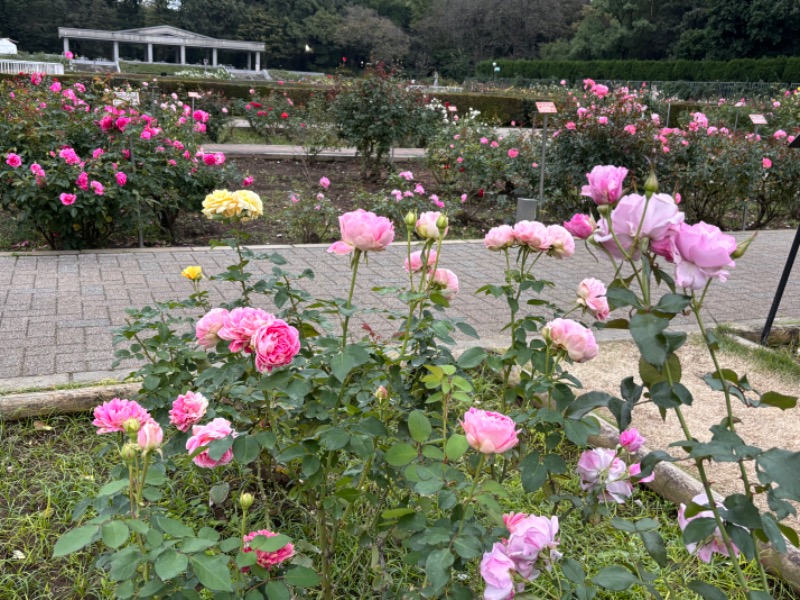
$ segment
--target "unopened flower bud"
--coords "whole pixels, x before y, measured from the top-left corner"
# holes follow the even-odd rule
[[[599,213],[601,217],[607,217],[612,210],[613,206],[610,204],[603,204],[597,206],[598,213]]]
[[[386,400],[388,397],[388,391],[385,386],[380,386],[374,393],[375,397],[379,400]]]
[[[135,418],[131,418],[126,420],[123,424],[123,428],[126,433],[130,435],[135,434],[139,431],[141,425],[139,420]]]
[[[242,493],[239,498],[239,503],[243,510],[246,510],[250,508],[254,502],[254,498],[252,494],[248,493]]]
[[[441,215],[437,218],[436,225],[440,232],[444,232],[447,229],[448,225],[448,219],[445,215]]]
[[[755,238],[757,233],[745,241],[737,245],[736,250],[730,255],[732,259],[738,259],[742,257],[748,249],[750,245]]]
[[[134,459],[137,455],[139,451],[138,447],[132,443],[127,443],[120,449],[120,455],[126,462]]]
[[[649,196],[656,193],[658,190],[658,180],[654,171],[651,171],[645,182],[644,187],[646,193]]]
[[[413,211],[409,211],[405,217],[404,220],[405,224],[410,228],[416,227],[415,226],[417,221],[417,217],[415,213]]]

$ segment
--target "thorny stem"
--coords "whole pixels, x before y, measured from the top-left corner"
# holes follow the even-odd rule
[[[473,482],[464,506],[468,506],[472,500],[473,497],[485,463],[486,455],[481,452],[480,458],[473,477]],[[451,540],[450,544],[451,546],[460,535],[464,527],[465,519],[462,517],[456,535]]]
[[[238,238],[234,238],[235,240],[235,249],[237,253],[239,260],[239,264],[240,276],[244,274],[245,261]],[[240,284],[242,288],[242,294],[246,303],[246,305],[250,305],[248,288],[244,279],[240,279]]]
[[[344,349],[347,343],[348,326],[350,318],[349,312],[351,308],[354,292],[360,258],[362,250],[358,249],[355,249],[353,258],[351,263],[352,267],[352,276],[350,288],[346,306],[348,313],[345,317],[343,325],[342,348]]]

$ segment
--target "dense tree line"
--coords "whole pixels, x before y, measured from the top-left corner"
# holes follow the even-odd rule
[[[0,0],[0,36],[19,40],[22,50],[58,52],[62,49],[56,32],[59,26],[118,29],[167,24],[215,37],[264,41],[267,67],[294,69],[331,69],[347,59],[348,66],[358,67],[371,58],[401,63],[414,75],[425,76],[437,70],[443,75],[459,78],[471,74],[479,61],[498,58],[599,59],[725,59],[800,55],[800,1],[796,0],[483,0]],[[86,43],[78,43],[78,51],[89,56],[109,56],[108,45]],[[175,60],[167,49],[160,49],[156,60]],[[234,63],[243,57],[222,57]]]

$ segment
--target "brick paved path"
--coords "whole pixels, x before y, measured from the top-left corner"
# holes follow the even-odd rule
[[[183,298],[190,293],[190,285],[179,273],[187,265],[200,264],[207,274],[222,271],[234,257],[230,251],[201,248],[175,248],[171,249],[74,253],[0,254],[0,333],[4,342],[0,351],[0,389],[105,378],[113,360],[112,329],[124,322],[124,309],[131,306],[140,307],[158,300]],[[733,272],[728,284],[713,285],[708,304],[712,307],[709,316],[719,322],[764,322],[793,237],[794,231],[762,232]],[[503,255],[486,251],[480,242],[449,242],[442,253],[441,266],[457,272],[462,290],[452,303],[451,314],[468,319],[488,344],[505,342],[505,334],[500,331],[508,316],[504,301],[473,294],[480,285],[502,282]],[[348,258],[325,254],[325,246],[274,247],[290,262],[284,269],[297,272],[310,267],[317,277],[305,286],[310,292],[326,297],[345,296],[349,277]],[[552,301],[569,301],[580,279],[591,275],[607,281],[613,273],[607,261],[596,262],[580,244],[574,258],[566,260],[543,258],[536,267],[539,276],[557,282],[557,287],[544,293]],[[405,250],[401,245],[371,256],[368,264],[360,270],[356,305],[398,307],[396,299],[372,293],[371,288],[378,285],[403,285],[406,276],[401,266]],[[800,267],[796,266],[777,317],[800,320]],[[212,301],[235,296],[233,284],[204,282],[212,291]],[[268,272],[272,267],[267,263],[252,264],[252,272]],[[383,332],[390,333],[392,325],[374,323]]]

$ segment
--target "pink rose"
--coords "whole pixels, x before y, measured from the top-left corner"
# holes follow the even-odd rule
[[[628,453],[634,453],[642,447],[646,441],[644,437],[635,428],[631,428],[620,433],[619,443]]]
[[[291,558],[294,554],[294,547],[292,543],[287,543],[286,545],[274,551],[267,551],[255,550],[258,565],[263,568],[267,569],[280,564]],[[250,546],[250,542],[258,536],[263,536],[268,538],[277,536],[278,534],[265,529],[252,532],[243,537],[243,545],[242,552],[246,553],[254,551]],[[248,573],[249,567],[245,567],[241,570]]]
[[[513,246],[516,240],[513,227],[509,225],[500,225],[489,230],[484,239],[484,245],[488,250],[497,251]]]
[[[115,122],[115,126],[120,132],[124,132],[125,129],[131,121],[131,119],[127,117],[118,117]]]
[[[74,54],[72,53],[73,52],[68,51],[64,52],[65,59],[71,60],[74,58]]]
[[[536,221],[520,221],[513,226],[514,238],[519,245],[523,245],[537,251],[546,252],[550,249],[552,242],[548,228],[541,223]]]
[[[30,169],[31,173],[35,175],[37,177],[43,177],[47,176],[43,168],[38,163],[35,163],[31,164]]]
[[[599,280],[592,278],[586,278],[579,284],[577,294],[578,299],[577,303],[591,311],[598,320],[604,320],[608,318],[609,314],[609,307],[606,295],[607,291],[605,285]]]
[[[557,349],[563,350],[575,362],[585,362],[594,358],[599,351],[592,331],[573,320],[557,318],[549,322],[542,328],[541,335]]]
[[[72,205],[76,200],[76,194],[62,193],[60,196],[60,200],[63,205],[66,206]]]
[[[723,539],[721,532],[718,527],[702,542],[696,542],[686,545],[687,551],[692,554],[695,554],[702,562],[710,563],[713,554],[718,553],[724,556],[730,556]],[[682,532],[692,520],[702,518],[714,518],[713,512],[710,509],[710,503],[707,495],[703,493],[692,498],[692,503],[700,506],[709,507],[709,510],[702,511],[688,518],[684,515],[687,507],[684,503],[680,505],[678,513],[678,523]],[[738,556],[739,550],[734,544],[732,547],[735,555]],[[716,506],[720,508],[724,508],[723,504],[716,501]]]
[[[330,180],[326,177],[323,176],[319,181],[320,186],[327,190],[330,185]]]
[[[489,140],[485,137],[481,137],[480,140],[479,140],[482,145],[485,145],[489,143]]]
[[[577,127],[574,121],[569,121],[565,124],[565,128],[568,130],[576,130]]]
[[[202,159],[203,161],[207,166],[211,166],[216,164],[215,158],[213,154],[203,154]]]
[[[606,125],[608,122],[608,118],[604,116],[600,116],[597,120],[600,125]]]
[[[624,127],[623,130],[631,135],[635,135],[637,133],[637,129],[635,125],[629,124]]]
[[[259,372],[271,372],[273,368],[288,365],[300,349],[299,331],[280,319],[275,318],[256,330],[252,337],[252,343],[255,353],[255,365]]]
[[[249,176],[244,178],[242,184],[244,187],[248,187],[252,185],[254,180],[253,176]]]
[[[563,223],[564,228],[575,237],[585,240],[589,238],[596,228],[596,223],[591,215],[577,213],[570,220]]]
[[[156,421],[152,420],[141,425],[141,426],[137,434],[137,443],[141,450],[148,452],[159,448],[163,441],[163,431],[160,425]]]
[[[519,155],[519,151],[515,148],[512,148],[508,150],[507,154],[511,159],[515,158]]]
[[[606,86],[601,84],[597,84],[593,86],[592,91],[598,98],[602,98],[606,96],[609,92],[609,88]]]
[[[228,310],[221,308],[213,308],[197,322],[195,330],[198,344],[207,349],[214,348],[220,339],[218,335],[219,330],[224,326],[225,316],[228,315]]]
[[[104,187],[100,182],[96,181],[92,180],[94,181],[91,181],[90,186],[96,195],[100,196],[104,195]]]
[[[127,175],[123,172],[119,171],[121,172],[117,172],[115,176],[117,184],[121,187],[126,185],[127,181]]]
[[[630,478],[636,478],[638,479],[637,483],[649,483],[655,481],[655,474],[653,471],[649,476],[639,479],[641,472],[641,463],[634,463],[629,466],[628,470]]]
[[[252,349],[252,338],[258,329],[274,320],[274,316],[260,309],[248,307],[237,307],[222,316],[223,325],[217,332],[218,337],[229,342],[229,351],[234,352],[241,352],[250,353]]]
[[[729,273],[726,269],[735,266],[735,262],[731,259],[731,255],[737,248],[736,240],[731,236],[723,233],[715,226],[706,224],[702,221],[691,226],[681,223],[674,238],[676,272],[675,281],[677,286],[697,290],[703,289],[709,280],[713,278],[725,282]]]
[[[61,92],[62,87],[60,83],[61,82],[55,81],[49,87],[50,91],[57,93]]]
[[[200,110],[195,110],[192,115],[193,121],[205,123],[209,120],[209,115],[207,112]]]
[[[428,211],[420,214],[416,224],[416,231],[422,238],[438,240],[440,236],[440,232],[437,226],[437,222],[442,213],[438,211]],[[447,226],[442,234],[442,237],[446,236],[449,229]]]
[[[500,543],[495,543],[491,551],[484,554],[480,566],[481,576],[486,584],[483,596],[484,600],[508,600],[514,598],[514,582],[511,573],[515,568],[515,564],[511,558],[506,555],[504,546]]]
[[[766,157],[765,156],[762,160],[762,165],[764,169],[768,169],[772,167],[773,164],[770,158]]]
[[[22,162],[20,156],[14,153],[10,153],[6,155],[6,164],[13,168],[17,168],[21,166]]]
[[[557,536],[559,529],[558,517],[543,517],[532,515],[522,515],[524,519],[515,519],[513,525],[514,529],[507,541],[505,549],[506,555],[514,561],[515,569],[523,578],[531,580],[540,575],[537,566],[544,566],[549,569],[553,560],[560,558],[561,554],[555,550],[558,544]]]
[[[170,418],[170,423],[174,425],[180,431],[185,432],[200,421],[205,414],[209,404],[208,401],[202,394],[188,391],[185,394],[179,395],[173,403],[169,412]]]
[[[97,159],[105,154],[104,150],[101,148],[96,148],[92,153],[92,155],[93,159]]]
[[[581,479],[580,487],[585,491],[599,491],[599,499],[604,502],[612,501],[621,504],[633,494],[633,488],[628,478],[628,472],[625,463],[617,457],[615,451],[608,449],[598,448],[584,451],[579,458],[576,470]]]
[[[451,300],[459,292],[459,282],[455,273],[447,269],[438,268],[430,277],[431,282],[433,285],[434,289],[438,289],[443,296],[448,300]]]
[[[92,424],[98,428],[97,434],[117,432],[124,432],[123,424],[130,419],[134,419],[138,420],[141,426],[153,419],[148,411],[141,407],[137,402],[125,399],[115,398],[94,408],[94,419]]]
[[[498,454],[506,452],[518,444],[517,434],[519,433],[513,420],[509,417],[496,412],[484,411],[472,407],[465,414],[461,424],[465,432],[469,445],[476,450],[485,454]]]
[[[360,209],[343,214],[339,218],[339,222],[342,241],[336,242],[329,247],[327,252],[341,255],[348,254],[356,249],[365,252],[376,251],[374,252],[384,251],[394,238],[394,228],[392,222],[385,217],[378,216],[373,213]]]
[[[81,162],[80,158],[72,147],[64,147],[59,152],[59,157],[65,160],[66,164],[73,165],[79,164]]]
[[[590,173],[586,174],[589,184],[582,187],[581,195],[589,197],[598,205],[612,204],[618,200],[622,193],[622,185],[624,180],[628,173],[627,169],[623,167],[609,166],[595,166]]]
[[[195,425],[192,430],[192,436],[186,441],[186,449],[189,454],[193,454],[198,448],[206,447],[216,440],[223,439],[229,436],[237,437],[233,430],[229,421],[223,418],[215,418],[209,423],[203,426]],[[230,447],[219,459],[215,460],[208,456],[208,449],[204,450],[193,458],[193,462],[198,466],[204,468],[212,468],[230,463],[233,458],[233,451]]]
[[[421,271],[423,266],[422,261],[422,251],[416,251],[410,255],[410,265],[408,257],[404,260],[404,268],[406,272],[409,272],[409,268],[412,272],[417,273]],[[427,258],[427,265],[431,267],[436,264],[437,254],[436,250],[430,248]]]
[[[548,254],[557,258],[563,258],[570,257],[574,254],[575,248],[575,243],[573,238],[569,231],[560,225],[551,225],[547,227],[547,234],[550,240],[550,246]]]
[[[413,179],[413,173],[409,171],[403,171],[398,174],[398,178],[399,177],[408,181],[414,180]]]

